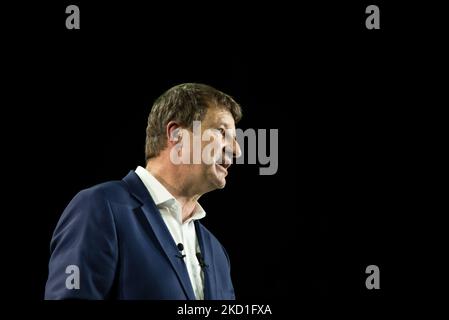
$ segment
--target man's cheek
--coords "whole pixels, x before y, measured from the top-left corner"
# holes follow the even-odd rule
[[[215,139],[203,146],[202,157],[204,163],[207,164],[211,165],[215,163],[220,157],[221,143]]]

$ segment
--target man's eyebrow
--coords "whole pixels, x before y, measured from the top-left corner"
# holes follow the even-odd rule
[[[226,122],[221,121],[220,120],[219,125],[223,125],[226,129],[232,129],[232,125]]]

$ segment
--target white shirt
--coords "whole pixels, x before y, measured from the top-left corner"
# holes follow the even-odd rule
[[[173,239],[176,244],[182,243],[184,247],[182,254],[186,255],[184,258],[191,283],[196,299],[199,300],[204,300],[204,275],[195,253],[200,252],[199,242],[198,244],[195,228],[194,221],[205,217],[206,213],[199,203],[196,204],[193,215],[183,223],[182,220],[182,209],[179,203],[169,192],[149,171],[139,165],[135,171],[146,187],[159,210],[164,221]]]

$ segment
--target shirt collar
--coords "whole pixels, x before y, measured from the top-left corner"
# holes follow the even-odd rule
[[[168,207],[179,206],[178,202],[175,198],[155,177],[147,170],[141,166],[138,166],[135,171],[149,192],[153,200],[158,207]],[[203,218],[205,217],[206,213],[202,206],[197,202],[192,215],[186,222]]]

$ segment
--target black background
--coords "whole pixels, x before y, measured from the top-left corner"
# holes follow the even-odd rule
[[[415,188],[420,174],[416,170],[419,144],[426,120],[418,105],[425,99],[429,105],[432,98],[422,93],[422,83],[431,78],[424,75],[433,61],[419,49],[432,50],[431,37],[410,7],[376,2],[381,12],[381,30],[365,30],[365,2],[298,4],[273,3],[246,5],[234,3],[175,3],[154,5],[125,2],[77,3],[81,11],[81,30],[65,29],[65,7],[70,3],[21,5],[5,11],[6,30],[5,63],[8,68],[5,92],[12,97],[4,111],[5,145],[8,149],[4,173],[9,190],[6,201],[11,205],[6,216],[13,220],[3,225],[7,256],[5,284],[10,298],[38,301],[43,299],[51,234],[63,209],[79,190],[107,180],[120,179],[139,165],[144,165],[145,123],[153,101],[169,87],[184,82],[201,82],[209,84],[233,96],[243,107],[244,116],[239,128],[279,129],[279,170],[275,176],[259,176],[257,165],[236,165],[231,168],[226,189],[205,195],[200,201],[208,213],[204,223],[226,247],[231,258],[233,279],[238,299],[269,302],[310,300],[325,305],[338,301],[381,304],[406,294],[405,268],[415,261],[409,252],[417,249],[409,225],[421,203]],[[365,267],[371,264],[379,265],[381,272],[381,290],[371,292],[365,288]]]

